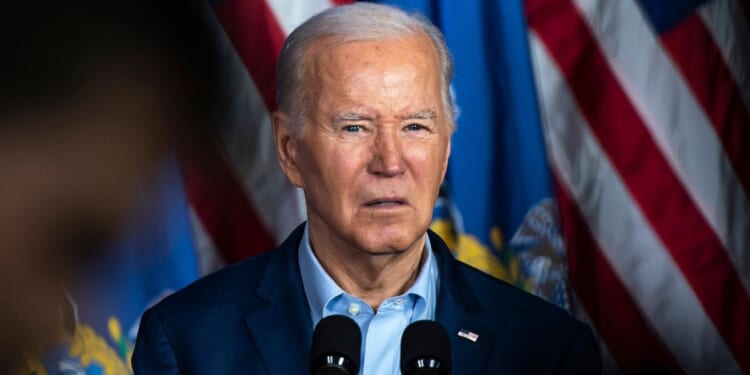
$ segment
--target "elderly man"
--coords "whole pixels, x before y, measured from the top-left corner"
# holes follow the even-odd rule
[[[280,110],[273,114],[275,142],[281,167],[291,182],[305,191],[308,222],[298,227],[278,249],[213,274],[170,297],[144,314],[133,360],[136,373],[251,373],[292,374],[307,373],[313,327],[324,317],[336,314],[352,317],[362,330],[361,374],[399,374],[400,338],[407,324],[419,320],[436,320],[449,331],[454,373],[466,374],[550,372],[582,373],[599,371],[598,351],[589,329],[556,307],[454,260],[442,239],[427,230],[440,185],[446,173],[454,122],[448,87],[453,69],[441,32],[429,22],[386,6],[359,3],[323,11],[292,32],[282,49],[278,69],[278,97]]]

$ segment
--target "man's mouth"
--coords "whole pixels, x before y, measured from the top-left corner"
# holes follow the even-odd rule
[[[365,203],[365,206],[370,207],[392,207],[406,205],[407,201],[405,199],[397,198],[381,198],[379,199],[374,199],[369,201]]]

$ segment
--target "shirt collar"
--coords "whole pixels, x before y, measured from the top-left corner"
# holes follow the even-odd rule
[[[306,223],[303,234],[298,250],[298,260],[303,286],[310,309],[312,321],[314,326],[322,319],[326,305],[339,295],[346,294],[327,273],[318,260],[311,247],[309,239],[308,225]],[[422,301],[419,305],[425,306],[424,311],[414,312],[422,319],[433,319],[436,300],[438,277],[438,269],[429,238],[425,233],[425,249],[427,256],[414,283],[404,295],[414,295],[417,299]]]
[[[319,262],[312,250],[309,239],[309,226],[305,224],[302,238],[300,242],[298,254],[298,259],[303,286],[310,308],[313,325],[317,325],[317,322],[321,320],[325,305],[335,297],[344,293],[344,292],[327,273]]]

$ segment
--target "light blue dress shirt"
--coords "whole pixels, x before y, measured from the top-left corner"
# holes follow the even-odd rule
[[[359,326],[362,333],[362,357],[359,373],[365,375],[388,374],[399,374],[401,334],[410,323],[420,320],[434,320],[439,277],[437,264],[432,251],[429,238],[426,234],[425,247],[427,256],[413,285],[404,294],[386,299],[378,306],[377,313],[363,300],[344,292],[328,274],[320,264],[312,250],[309,239],[307,224],[299,246],[298,259],[303,285],[310,308],[313,327],[324,317],[337,314],[351,317]]]

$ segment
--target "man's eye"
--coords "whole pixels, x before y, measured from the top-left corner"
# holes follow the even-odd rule
[[[419,124],[410,124],[405,127],[405,130],[410,131],[417,131],[425,129],[425,128],[423,125]]]
[[[362,126],[358,125],[348,125],[343,128],[343,129],[345,132],[349,132],[353,133],[355,132],[359,132],[363,130]]]

